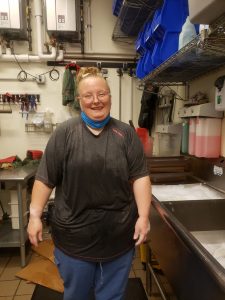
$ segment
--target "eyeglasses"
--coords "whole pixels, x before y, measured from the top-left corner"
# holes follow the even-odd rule
[[[95,94],[90,94],[92,93],[85,94],[81,96],[78,97],[81,98],[85,101],[89,102],[94,101],[95,97],[97,97],[97,99],[101,101],[106,99],[110,94],[110,92],[108,91],[103,91],[99,92]]]

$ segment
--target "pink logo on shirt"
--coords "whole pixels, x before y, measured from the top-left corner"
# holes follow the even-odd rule
[[[112,128],[113,132],[119,136],[121,137],[125,137],[124,136],[123,132],[122,132],[115,128]]]

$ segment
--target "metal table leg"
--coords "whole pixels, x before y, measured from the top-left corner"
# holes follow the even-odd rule
[[[23,268],[26,264],[25,244],[25,239],[24,222],[23,217],[24,213],[23,208],[22,189],[22,185],[21,183],[17,183],[17,192],[18,200],[19,218],[19,223],[20,241],[20,249],[21,261],[21,265]]]

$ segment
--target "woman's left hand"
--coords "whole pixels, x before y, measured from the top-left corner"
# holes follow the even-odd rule
[[[149,218],[147,217],[142,217],[140,216],[137,220],[136,224],[135,225],[135,232],[133,238],[135,240],[136,240],[135,246],[137,246],[146,241],[147,240],[147,236],[150,230],[150,225]]]

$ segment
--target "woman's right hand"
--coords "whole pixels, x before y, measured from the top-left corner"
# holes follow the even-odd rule
[[[31,244],[37,247],[39,242],[43,240],[42,236],[43,230],[43,225],[40,217],[38,217],[30,216],[29,222],[28,225],[27,231]]]

